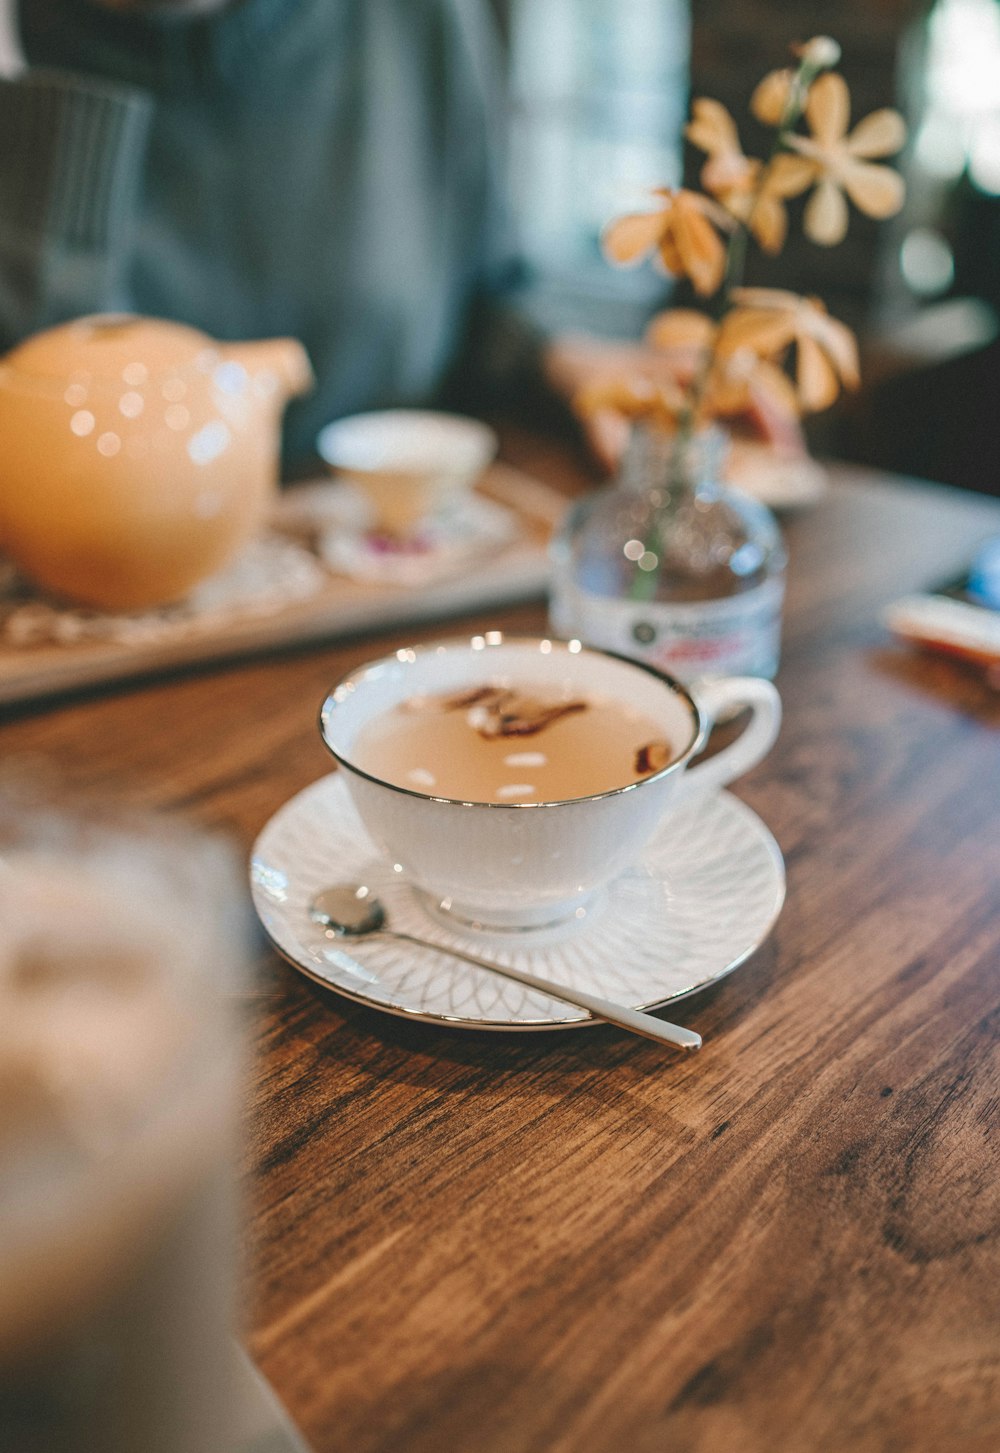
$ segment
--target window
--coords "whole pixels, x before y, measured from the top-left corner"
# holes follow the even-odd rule
[[[528,306],[549,327],[583,327],[612,334],[633,334],[665,293],[669,283],[647,268],[625,273],[611,269],[599,250],[600,230],[614,214],[648,205],[650,187],[681,181],[682,133],[688,99],[689,19],[687,0],[510,0],[507,17],[511,52],[511,187],[530,283]]]

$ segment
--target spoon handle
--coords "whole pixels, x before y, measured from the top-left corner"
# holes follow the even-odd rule
[[[687,1051],[698,1050],[702,1044],[702,1037],[694,1031],[659,1019],[647,1013],[616,1004],[582,990],[554,983],[528,972],[481,958],[453,947],[436,944],[401,931],[382,929],[380,934],[449,955],[523,984],[562,1001],[587,1010],[594,1017],[647,1038]]]

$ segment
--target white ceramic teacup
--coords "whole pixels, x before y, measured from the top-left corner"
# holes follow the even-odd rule
[[[467,417],[434,411],[400,409],[370,412],[343,418],[323,428],[316,443],[323,459],[340,477],[360,488],[370,507],[375,528],[402,537],[470,489],[492,460],[497,448],[497,435],[486,424]]]
[[[440,641],[403,650],[354,670],[336,685],[321,707],[320,726],[323,741],[345,773],[346,786],[368,832],[437,912],[477,927],[515,930],[548,926],[580,916],[595,893],[635,863],[669,810],[692,793],[718,789],[753,767],[771,748],[780,724],[780,698],[772,684],[757,678],[726,678],[705,682],[692,691],[654,669],[571,641],[511,638],[492,632],[471,639]],[[352,754],[360,731],[376,717],[410,697],[452,692],[484,683],[622,700],[662,725],[665,738],[678,747],[667,767],[632,784],[593,796],[550,802],[483,803],[439,798],[374,777],[356,766]],[[741,737],[711,758],[692,767],[716,718],[744,707],[754,713]]]

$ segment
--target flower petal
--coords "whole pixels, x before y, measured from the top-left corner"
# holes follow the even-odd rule
[[[722,152],[741,152],[737,128],[728,110],[720,103],[710,98],[697,98],[692,104],[692,120],[685,128],[685,134],[690,142],[710,155]]]
[[[758,161],[744,156],[740,153],[720,153],[708,159],[701,171],[701,185],[720,200],[729,210],[733,211],[733,200],[738,201],[740,195],[751,196],[756,184],[756,177],[762,164]]]
[[[833,72],[827,72],[820,76],[812,85],[806,102],[805,113],[814,136],[823,148],[835,147],[844,137],[849,123],[850,109],[850,95],[847,85],[842,76]]]
[[[613,221],[605,229],[602,236],[602,248],[607,258],[616,265],[623,266],[637,263],[657,245],[665,231],[670,210],[660,209],[655,212],[628,214]]]
[[[768,439],[795,438],[800,411],[797,394],[792,381],[784,371],[775,364],[749,354],[718,360],[708,376],[705,393],[705,412],[711,417],[732,416],[756,426]]]
[[[806,320],[804,329],[820,346],[836,369],[844,387],[853,390],[859,386],[860,375],[857,342],[853,331],[839,320],[830,316],[818,300],[814,303],[810,300],[801,316]]]
[[[795,387],[786,373],[774,363],[761,359],[747,381],[748,392],[763,412],[785,418],[797,418],[799,414],[799,402]]]
[[[854,157],[865,159],[891,155],[900,150],[906,139],[906,125],[899,112],[891,108],[884,108],[870,114],[855,126],[847,140],[847,148]]]
[[[680,199],[675,211],[672,232],[672,238],[686,274],[699,295],[707,296],[715,292],[721,284],[725,269],[725,249],[716,231],[698,207],[684,204]]]
[[[716,352],[727,355],[747,348],[759,356],[772,356],[782,351],[795,337],[795,315],[789,309],[746,308],[737,307],[730,310],[723,318]]]
[[[730,187],[719,191],[718,197],[731,218],[746,223],[752,207],[755,203],[754,189],[741,186]]]
[[[687,349],[705,350],[710,346],[717,327],[706,314],[692,309],[672,309],[659,314],[650,323],[646,332],[646,339],[653,347],[666,350]]]
[[[654,263],[659,270],[673,277],[682,277],[686,275],[686,270],[684,262],[671,231],[665,231],[654,256]]]
[[[816,243],[827,246],[835,245],[841,241],[846,233],[848,224],[848,208],[843,193],[835,183],[825,177],[819,183],[805,210],[803,224],[806,234]]]
[[[843,185],[855,206],[870,216],[877,218],[885,218],[893,215],[900,210],[905,199],[905,185],[901,176],[890,167],[859,161],[843,169]]]
[[[741,414],[747,407],[749,400],[746,377],[742,374],[731,378],[726,370],[717,366],[709,374],[702,397],[703,412],[710,417]]]
[[[803,408],[812,413],[827,408],[836,400],[839,390],[837,375],[832,365],[817,342],[809,336],[799,336],[797,348],[796,380],[799,400]]]
[[[700,213],[711,221],[722,231],[732,230],[732,219],[716,201],[702,193],[687,189],[680,189],[677,194],[677,199],[682,211],[693,210]]]
[[[604,432],[613,418],[642,419],[668,429],[673,428],[686,406],[685,396],[679,388],[666,382],[656,382],[640,374],[610,376],[591,381],[574,395],[573,406],[579,417],[587,422],[602,421],[598,426]]]
[[[628,378],[610,375],[590,381],[575,393],[572,406],[582,418],[590,417],[603,412],[611,412],[628,417],[641,413],[652,405],[654,396],[652,385],[641,377]]]
[[[790,95],[794,72],[789,68],[774,71],[765,76],[757,86],[752,94],[750,102],[750,110],[757,119],[767,125],[778,126],[782,120]]]
[[[816,162],[806,157],[790,153],[779,153],[770,163],[765,174],[763,186],[765,192],[781,197],[792,197],[798,195],[815,182],[818,171]]]
[[[749,228],[764,251],[772,255],[780,252],[786,238],[788,221],[786,208],[780,197],[763,192],[758,197],[749,218]]]

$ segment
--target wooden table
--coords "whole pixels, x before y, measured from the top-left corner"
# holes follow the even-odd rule
[[[611,1029],[519,1036],[441,1030],[386,1017],[318,990],[265,950],[248,1118],[253,1261],[249,1346],[312,1445],[325,1453],[827,1453],[993,1453],[1000,1444],[997,1125],[1000,922],[1000,697],[967,669],[896,648],[877,621],[883,602],[957,571],[983,536],[1000,530],[1000,502],[841,470],[829,498],[787,524],[792,566],[781,686],[787,721],[775,752],[737,788],[774,831],[788,863],[788,899],[772,939],[736,974],[673,1012],[705,1035],[704,1051],[686,1059]],[[422,632],[407,630],[333,649],[317,648],[6,715],[0,750],[54,766],[67,789],[162,808],[233,832],[245,851],[279,804],[330,768],[314,724],[327,685],[346,668]],[[524,442],[514,460],[573,485],[574,465],[560,451]],[[545,623],[542,603],[503,612],[489,624],[534,632]]]

